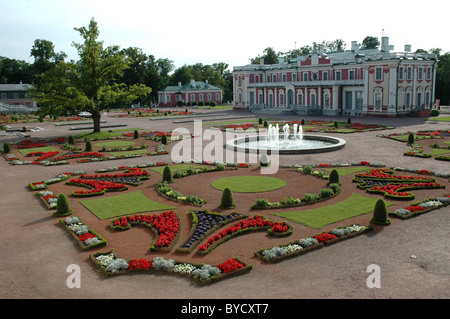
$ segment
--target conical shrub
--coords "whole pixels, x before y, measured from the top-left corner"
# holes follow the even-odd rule
[[[335,169],[333,169],[330,173],[329,178],[328,180],[329,184],[340,184],[340,179],[338,171]]]
[[[371,220],[373,223],[383,225],[389,225],[391,222],[389,218],[388,217],[388,211],[386,205],[386,204],[383,199],[378,199],[375,205],[373,213],[373,216]]]
[[[220,207],[221,208],[227,209],[228,208],[234,208],[235,206],[235,205],[232,193],[230,189],[229,188],[225,188],[222,195]]]
[[[173,181],[173,179],[170,167],[168,166],[167,165],[164,169],[163,174],[163,181],[170,183],[174,182]]]
[[[62,193],[57,196],[57,203],[55,215],[60,216],[66,216],[72,214],[73,211],[71,210],[70,205],[70,204],[66,195]]]

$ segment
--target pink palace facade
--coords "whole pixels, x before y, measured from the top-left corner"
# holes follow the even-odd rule
[[[405,45],[405,52],[392,52],[394,46],[389,46],[389,37],[382,37],[381,48],[371,49],[360,48],[356,41],[352,42],[352,49],[344,52],[324,53],[321,47],[314,49],[312,54],[300,57],[290,61],[280,60],[278,64],[266,65],[262,63],[233,68],[233,107],[251,110],[257,112],[270,110],[270,112],[287,111],[301,115],[315,115],[382,116],[394,117],[415,111],[420,115],[428,115],[435,102],[435,82],[437,63],[436,54],[411,53],[410,45]]]

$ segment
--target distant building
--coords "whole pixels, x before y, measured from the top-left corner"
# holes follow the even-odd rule
[[[21,84],[0,84],[0,111],[2,112],[19,111],[17,112],[31,111],[35,111],[37,108],[36,101],[28,96],[28,90],[33,86],[29,84]]]
[[[314,115],[385,116],[396,116],[416,111],[423,114],[428,114],[435,101],[435,91],[437,60],[436,54],[411,53],[411,46],[406,44],[404,52],[393,52],[393,46],[389,46],[389,37],[382,37],[381,48],[369,49],[362,48],[354,40],[350,51],[331,53],[324,53],[322,46],[316,47],[310,55],[301,56],[291,61],[280,60],[278,64],[265,65],[263,61],[259,64],[233,67],[233,108],[242,108],[257,111],[263,111],[269,109],[273,112],[290,110],[298,115]]]
[[[181,81],[177,86],[168,86],[163,90],[158,92],[159,106],[176,106],[178,101],[184,102],[193,105],[197,104],[197,106],[199,102],[207,103],[205,102],[216,102],[216,104],[220,104],[222,102],[223,94],[223,90],[206,82],[196,82],[195,80],[191,80],[190,84],[181,85]]]

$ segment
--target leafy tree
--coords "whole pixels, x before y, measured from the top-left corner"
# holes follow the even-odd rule
[[[12,59],[6,57],[0,56],[0,84],[17,84],[21,82],[26,83],[32,83],[34,78],[32,66],[28,62],[20,60]]]
[[[380,44],[379,39],[376,37],[370,36],[366,36],[368,37],[365,37],[362,43],[362,44],[365,48],[370,49],[377,48]]]
[[[64,59],[68,56],[63,52],[56,53],[54,45],[51,41],[43,39],[36,39],[33,44],[32,48],[30,51],[30,56],[34,58],[34,64],[33,62],[32,67],[34,74],[34,85],[39,86],[41,85],[40,76],[41,74],[51,70],[60,62],[65,60]]]
[[[41,75],[42,87],[31,93],[37,100],[46,106],[41,108],[43,113],[57,115],[69,113],[73,114],[82,111],[91,112],[94,124],[94,132],[101,132],[100,123],[101,111],[115,103],[129,103],[141,96],[147,96],[152,90],[143,84],[126,85],[117,81],[129,67],[129,60],[120,53],[117,46],[112,46],[103,49],[103,42],[98,40],[99,34],[97,22],[92,18],[88,27],[75,28],[84,39],[84,43],[72,43],[78,52],[80,59],[77,63],[73,61],[67,62],[61,61],[51,70]]]
[[[279,56],[272,47],[268,47],[262,52],[264,53],[263,56],[257,56],[256,58],[250,59],[252,65],[253,64],[259,64],[262,57],[264,60],[264,64],[277,64],[278,62],[278,58]]]
[[[436,89],[435,93],[437,99],[440,99],[440,105],[449,105],[450,101],[450,52],[446,53],[438,56],[439,61],[436,72]],[[435,49],[435,52],[439,53],[442,51],[439,49]]]

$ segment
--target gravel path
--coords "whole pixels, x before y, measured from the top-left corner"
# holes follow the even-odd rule
[[[213,285],[201,287],[181,277],[166,275],[152,275],[138,274],[105,279],[88,259],[88,253],[80,252],[79,248],[46,209],[27,188],[29,182],[43,180],[60,173],[66,166],[52,167],[18,166],[12,167],[4,160],[0,160],[1,184],[0,211],[3,226],[0,235],[0,299],[32,299],[36,298],[53,299],[87,299],[91,298],[110,299],[174,299],[304,299],[308,298],[319,299],[339,298],[348,299],[390,298],[425,299],[446,299],[450,297],[450,257],[448,229],[450,206],[406,221],[395,219],[389,227],[375,227],[375,231],[277,264],[268,265],[261,262],[246,251],[238,249],[237,254],[246,254],[244,259],[253,265],[253,270],[248,274],[225,280]],[[449,173],[450,169],[448,163],[431,159],[421,159],[402,156],[408,148],[402,143],[376,137],[380,132],[343,135],[347,142],[345,148],[336,152],[311,155],[282,156],[281,163],[311,164],[366,161],[382,163],[389,167],[398,166]],[[397,127],[391,132],[426,130],[449,129],[449,122],[431,123],[419,118],[384,119],[376,118],[360,118],[361,123],[386,123]],[[104,116],[108,123],[127,123],[128,127],[156,130],[171,130],[178,127],[185,127],[193,132],[193,123],[175,123],[171,120],[151,121],[144,119],[118,119]],[[32,137],[51,137],[72,134],[67,127],[41,123],[44,130],[32,133]],[[66,269],[69,264],[78,264],[81,269],[81,289],[68,289],[66,283],[68,273]],[[366,281],[369,275],[366,268],[372,264],[379,265],[381,270],[381,288],[368,288]],[[81,169],[91,171],[109,166],[105,163],[71,164],[69,171]],[[114,166],[144,163],[152,161],[149,157],[114,162]],[[252,235],[255,241],[265,237],[264,232]],[[10,136],[0,136],[0,142],[15,140]],[[243,111],[228,112],[234,115],[250,115]],[[157,158],[170,162],[170,155]],[[140,237],[145,231],[137,229],[135,234]]]

